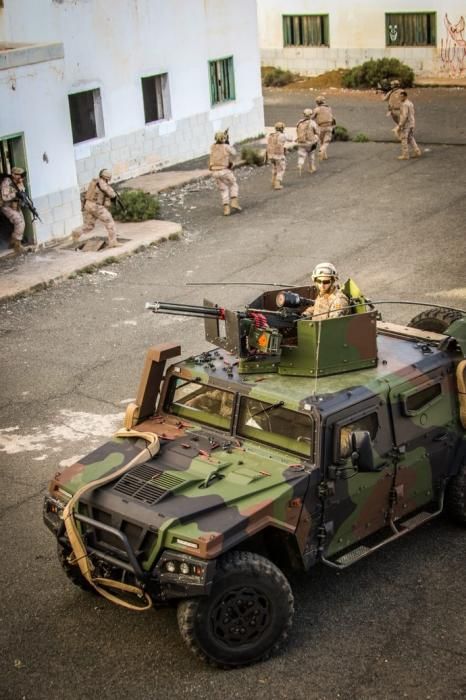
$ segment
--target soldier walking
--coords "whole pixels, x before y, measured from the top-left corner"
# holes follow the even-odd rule
[[[0,193],[0,210],[3,214],[13,226],[9,247],[13,248],[16,254],[27,252],[27,248],[23,247],[22,242],[25,229],[25,221],[18,197],[18,192],[25,192],[24,178],[27,171],[20,167],[13,167],[10,174],[5,176],[1,182]]]
[[[117,194],[113,188],[109,185],[112,175],[108,169],[102,169],[99,173],[98,177],[93,179],[87,189],[85,196],[85,202],[83,212],[83,225],[73,230],[72,234],[73,240],[77,241],[83,234],[93,230],[98,219],[104,224],[108,237],[108,247],[118,247],[117,237],[115,223],[110,211],[111,203],[117,198]]]
[[[416,142],[414,137],[415,121],[415,111],[413,103],[408,98],[407,92],[403,90],[400,93],[401,98],[400,119],[399,123],[401,146],[401,154],[397,159],[404,160],[409,159],[409,147],[411,146],[414,152],[412,157],[420,157],[422,153]]]
[[[210,151],[209,168],[221,194],[224,216],[231,215],[231,210],[242,211],[238,201],[238,184],[235,176],[232,171],[233,159],[236,155],[236,151],[227,141],[227,132],[218,131],[214,134],[215,142],[211,147]]]
[[[401,103],[401,93],[402,91],[399,80],[391,80],[390,85],[391,89],[384,95],[382,99],[388,102],[387,109],[387,116],[391,116],[396,125],[393,129],[393,131],[399,139],[400,138],[399,127]]]
[[[320,129],[316,122],[311,118],[312,110],[306,107],[303,112],[303,117],[296,126],[298,150],[298,168],[300,176],[307,159],[308,163],[308,169],[310,173],[316,172],[315,158],[315,154],[319,140]]]
[[[328,156],[327,152],[328,146],[332,139],[333,127],[335,124],[335,120],[333,116],[332,110],[327,104],[324,96],[318,96],[316,99],[316,106],[312,113],[312,118],[317,124],[320,130],[319,139],[320,144],[319,155],[319,160],[327,160]]]
[[[284,122],[279,121],[274,125],[275,131],[269,134],[267,141],[267,158],[272,167],[272,185],[273,189],[278,190],[283,189],[282,182],[286,168],[285,145],[289,140],[284,133],[285,127]]]

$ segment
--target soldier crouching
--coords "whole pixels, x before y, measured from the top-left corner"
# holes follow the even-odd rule
[[[238,184],[236,178],[231,169],[233,164],[232,158],[236,156],[236,150],[226,142],[227,137],[225,132],[220,131],[215,133],[215,142],[211,147],[210,151],[209,168],[221,194],[223,207],[223,214],[226,216],[230,215],[232,209],[238,211],[242,211],[238,201]]]
[[[89,185],[85,195],[85,202],[83,212],[83,225],[73,230],[72,234],[73,240],[77,241],[83,234],[93,230],[98,219],[104,224],[108,237],[108,247],[118,247],[115,223],[109,210],[112,202],[117,198],[117,194],[109,184],[112,176],[110,171],[106,169],[102,169],[99,173],[98,178],[94,178]]]

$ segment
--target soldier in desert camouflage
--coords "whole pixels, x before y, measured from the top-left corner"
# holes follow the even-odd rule
[[[223,207],[223,213],[226,217],[231,214],[231,210],[242,211],[238,201],[238,184],[235,176],[232,171],[233,159],[236,155],[235,149],[228,143],[227,132],[218,131],[215,135],[215,143],[211,146],[209,162],[209,168],[221,194]]]
[[[316,172],[315,158],[315,154],[319,140],[320,129],[316,122],[311,118],[312,110],[306,107],[303,112],[303,117],[296,126],[297,136],[296,140],[298,145],[298,168],[300,176],[307,159],[308,161],[308,169],[310,173]]]
[[[317,265],[312,272],[312,281],[318,288],[318,295],[313,306],[308,307],[303,313],[303,316],[311,316],[317,320],[322,320],[346,315],[350,310],[346,308],[350,303],[348,297],[342,292],[338,284],[338,274],[336,268],[332,263],[325,262]]]
[[[327,152],[328,146],[332,139],[333,126],[335,125],[335,120],[333,116],[332,109],[326,104],[326,100],[324,96],[318,96],[316,99],[316,106],[312,113],[312,118],[317,124],[320,130],[319,139],[320,145],[319,156],[319,160],[327,160],[328,156]]]
[[[10,174],[4,177],[1,183],[0,194],[0,210],[13,226],[13,231],[11,235],[10,246],[17,253],[26,252],[26,248],[23,247],[21,242],[25,231],[25,220],[17,196],[18,191],[25,192],[24,180],[25,170],[20,167],[13,167]]]
[[[415,112],[413,103],[408,98],[407,92],[403,90],[400,94],[401,98],[400,118],[399,125],[401,145],[401,154],[397,159],[404,160],[409,159],[409,149],[411,145],[414,152],[413,157],[420,157],[422,153],[416,142],[414,137],[415,121]]]
[[[382,99],[388,102],[387,109],[387,116],[391,116],[396,125],[393,129],[393,131],[398,138],[400,138],[399,129],[401,102],[401,93],[402,91],[399,80],[391,80],[390,85],[391,89],[384,95]]]
[[[286,168],[285,145],[289,140],[284,133],[285,124],[280,121],[274,125],[275,131],[269,134],[267,141],[267,158],[272,167],[272,187],[276,190],[282,189],[282,182]]]
[[[109,185],[112,175],[110,171],[106,169],[102,169],[99,173],[98,177],[93,179],[89,185],[85,195],[85,202],[83,212],[83,225],[72,232],[73,240],[77,241],[83,234],[93,230],[98,219],[104,224],[108,237],[108,247],[116,247],[121,245],[117,243],[117,237],[115,223],[109,210],[112,202],[117,199],[117,194],[113,188]]]

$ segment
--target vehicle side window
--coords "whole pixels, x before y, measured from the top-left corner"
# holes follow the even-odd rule
[[[355,431],[369,431],[372,441],[376,437],[379,425],[377,413],[374,412],[340,427],[340,431],[338,445],[338,457],[344,459],[349,457],[352,451],[350,434]]]
[[[405,415],[412,415],[426,409],[436,398],[440,396],[442,392],[440,382],[432,385],[425,387],[420,390],[406,393],[402,396],[404,411]]]

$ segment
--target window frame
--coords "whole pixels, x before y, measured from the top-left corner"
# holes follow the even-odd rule
[[[102,97],[100,87],[81,90],[76,92],[68,93],[68,99],[73,145],[78,146],[79,144],[101,138],[105,136],[102,103]],[[71,99],[78,95],[86,95],[92,94],[94,126],[94,134],[88,138],[78,139],[75,138],[76,129],[74,125],[72,112]]]
[[[333,458],[336,463],[345,462],[349,459],[351,455],[342,456],[341,451],[341,430],[347,426],[361,421],[373,415],[376,420],[376,429],[373,436],[369,430],[372,445],[373,444],[378,434],[381,427],[381,423],[378,410],[374,407],[370,409],[346,418],[336,422],[335,425],[333,441]]]
[[[169,75],[167,71],[162,73],[157,73],[146,76],[141,76],[141,88],[142,96],[145,125],[169,120],[171,119],[171,105],[169,83]],[[153,94],[150,96],[154,98],[155,110],[156,113],[162,112],[162,116],[159,116],[155,119],[148,118],[149,106],[146,102],[146,95],[145,84],[148,88],[151,80],[153,83]]]
[[[208,61],[208,69],[210,92],[211,107],[212,107],[236,100],[235,72],[234,65],[234,55],[213,59]],[[223,92],[223,88],[219,88],[219,84],[223,79],[223,85],[227,82],[228,92],[228,96],[222,96],[218,93]],[[221,71],[221,77],[218,76]]]
[[[203,382],[196,379],[185,377],[178,375],[172,375],[168,388],[163,401],[163,410],[168,414],[196,423],[200,423],[214,429],[222,430],[231,434],[235,416],[236,392]],[[186,385],[193,384],[200,388],[213,391],[217,390],[232,396],[232,403],[230,415],[228,417],[206,411],[200,408],[191,407],[185,404],[175,403],[174,397],[177,389],[177,384],[181,388],[181,381]],[[182,411],[176,411],[170,410],[170,406],[182,406]],[[217,415],[218,420],[212,418]],[[209,420],[206,416],[210,416]]]
[[[412,48],[437,47],[437,11],[425,11],[423,12],[385,12],[385,44],[387,48]],[[390,32],[389,27],[396,23],[390,20],[390,17],[396,17],[396,16],[405,18],[408,17],[426,17],[428,26],[426,30],[428,35],[426,43],[401,43],[390,41]]]
[[[442,398],[442,384],[440,380],[437,381],[433,380],[424,383],[400,394],[400,398],[403,414],[408,417],[412,416],[416,416],[427,411]],[[438,393],[418,408],[409,408],[408,403],[409,399],[427,390],[436,387],[440,388],[439,389]]]
[[[304,48],[330,48],[329,15],[328,13],[307,13],[305,14],[282,14],[282,21],[283,48],[290,48],[297,47]],[[302,39],[306,31],[310,37],[310,27],[304,28],[304,19],[320,19],[320,37],[321,39],[319,43],[293,43],[291,40],[291,36],[297,32]],[[290,37],[289,44],[287,41],[287,37]]]

